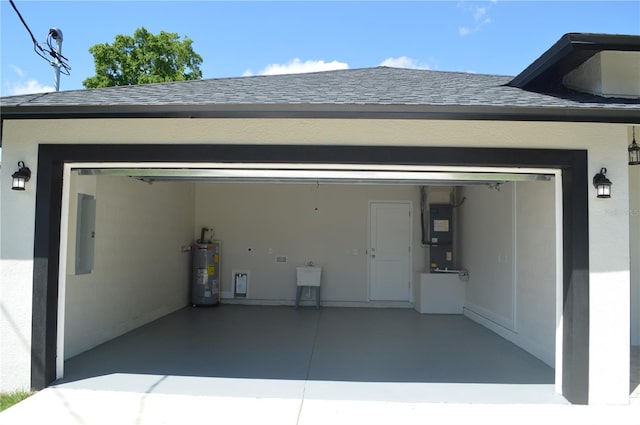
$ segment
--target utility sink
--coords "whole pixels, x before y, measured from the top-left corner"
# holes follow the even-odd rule
[[[309,266],[304,266],[302,267],[297,267],[297,286],[320,286],[321,276],[321,267]]]

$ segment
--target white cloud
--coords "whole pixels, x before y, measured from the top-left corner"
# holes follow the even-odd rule
[[[10,66],[13,71],[21,78],[23,78],[25,75],[24,71],[19,67],[15,65],[11,64]]]
[[[296,58],[286,64],[269,64],[257,74],[260,75],[271,75],[290,74],[305,73],[323,71],[349,69],[349,65],[344,62],[335,61],[327,62],[323,60],[310,60],[303,62],[300,59]],[[254,75],[250,69],[244,72],[243,76],[250,76]]]
[[[469,34],[469,33],[473,31],[467,27],[459,27],[458,31],[460,36],[465,36]]]
[[[477,23],[478,22],[482,21],[484,16],[486,16],[487,12],[487,8],[483,7],[476,7],[474,11],[474,19]]]
[[[493,1],[487,7],[474,5],[473,6],[461,3],[458,4],[458,8],[462,9],[466,14],[470,14],[473,18],[474,24],[472,27],[468,26],[460,26],[458,29],[459,36],[463,37],[480,30],[486,25],[491,24],[491,19],[489,16],[489,10],[497,1]]]
[[[427,64],[421,63],[413,59],[406,56],[403,56],[395,58],[391,57],[386,59],[380,63],[380,66],[385,66],[399,68],[419,69],[428,70],[432,68]]]
[[[41,84],[37,81],[30,78],[29,80],[17,82],[18,83],[8,83],[9,89],[9,95],[19,95],[50,92],[56,91],[54,87]]]
[[[55,90],[54,87],[41,84],[35,79],[24,79],[28,75],[19,66],[12,64],[10,66],[11,70],[15,73],[18,78],[18,82],[9,81],[4,84],[7,89],[8,95],[20,95],[38,93],[51,92]]]

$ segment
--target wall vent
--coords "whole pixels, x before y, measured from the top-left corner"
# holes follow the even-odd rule
[[[287,263],[287,256],[276,256],[275,258],[275,262],[278,263]]]

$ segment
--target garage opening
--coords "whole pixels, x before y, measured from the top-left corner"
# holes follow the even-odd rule
[[[127,374],[148,375],[139,385],[153,385],[152,376],[175,376],[166,388],[188,387],[192,379],[209,378],[207,388],[228,392],[230,380],[278,380],[295,386],[311,380],[317,393],[336,391],[328,384],[338,382],[344,391],[364,397],[364,385],[393,386],[398,398],[438,401],[555,402],[561,367],[556,361],[561,352],[562,236],[559,171],[552,169],[515,169],[483,167],[363,166],[271,164],[110,164],[67,164],[64,194],[61,268],[58,340],[58,375],[71,385],[90,382],[110,386]],[[203,228],[212,229],[211,238],[221,243],[218,308],[190,308],[191,251],[194,241],[201,237]],[[96,198],[93,267],[88,273],[75,273],[78,194]],[[322,269],[321,308],[316,311],[313,291],[302,291],[301,308],[295,310],[296,268],[310,263]],[[409,229],[404,259],[387,269],[376,267],[376,241],[386,242]],[[431,207],[449,206],[448,215],[435,217]],[[238,272],[246,277],[244,292],[236,290]],[[255,382],[242,381],[247,392],[255,391]],[[452,241],[433,240],[450,232]],[[397,274],[399,263],[408,273]],[[398,218],[407,211],[405,223]]]

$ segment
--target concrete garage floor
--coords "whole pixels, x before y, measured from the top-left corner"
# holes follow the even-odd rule
[[[68,360],[65,365],[65,377],[54,385],[62,388],[205,396],[293,399],[317,399],[431,403],[567,403],[562,397],[554,393],[554,370],[542,362],[492,332],[462,316],[452,315],[421,315],[411,309],[310,308],[223,305],[209,308],[185,308]]]

